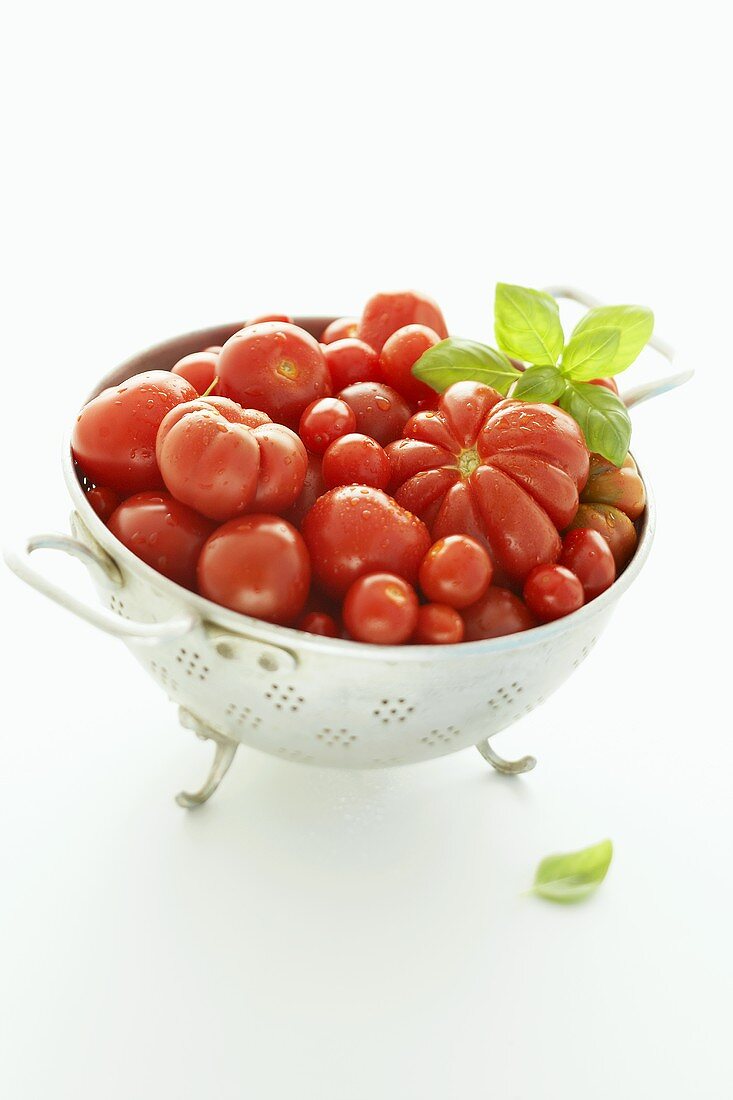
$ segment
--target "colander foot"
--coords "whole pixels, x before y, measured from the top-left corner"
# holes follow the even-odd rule
[[[182,707],[179,712],[180,721],[185,728],[192,729],[200,739],[214,741],[216,747],[213,761],[207,779],[201,788],[193,793],[182,791],[176,795],[176,802],[185,809],[193,809],[207,801],[214,793],[229,769],[238,748],[238,743],[224,736],[206,725]]]
[[[495,753],[487,739],[476,746],[482,757],[498,772],[505,775],[516,775],[531,771],[536,766],[537,760],[532,756],[525,756],[515,761],[508,761]]]

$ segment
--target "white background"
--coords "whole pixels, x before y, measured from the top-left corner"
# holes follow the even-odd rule
[[[495,776],[474,752],[404,770],[361,774],[306,770],[243,749],[216,799],[193,815],[178,809],[171,795],[203,777],[211,750],[178,728],[173,708],[122,647],[43,600],[2,569],[3,683],[0,746],[0,1093],[9,1100],[220,1098],[351,1100],[715,1098],[729,1095],[731,787],[730,654],[730,382],[731,203],[728,34],[717,20],[718,4],[589,3],[415,6],[161,4],[148,1],[118,7],[80,2],[17,5],[3,31],[1,69],[5,162],[2,181],[3,537],[65,527],[69,507],[58,464],[61,438],[83,396],[102,373],[142,346],[179,331],[264,311],[355,313],[373,290],[415,285],[439,299],[454,332],[489,340],[493,282],[575,282],[608,301],[639,301],[656,309],[657,329],[699,373],[694,384],[635,413],[635,450],[656,492],[660,525],[651,560],[588,661],[550,702],[496,741],[505,756],[535,752],[538,769],[517,781]],[[522,895],[541,856],[612,837],[616,857],[604,886],[587,905],[565,910]],[[635,383],[659,368],[651,359],[632,372]],[[83,586],[72,563],[63,577]]]

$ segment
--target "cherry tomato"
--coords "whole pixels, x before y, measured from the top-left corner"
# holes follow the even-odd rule
[[[383,446],[401,437],[403,429],[411,415],[411,408],[402,396],[389,386],[376,382],[361,382],[350,385],[337,395],[350,406],[356,415],[356,431],[374,439]]]
[[[281,513],[293,506],[302,491],[308,467],[308,458],[305,446],[296,434],[284,425],[270,423],[256,427],[252,433],[258,442],[260,453],[260,465],[256,493],[250,510],[260,512]]]
[[[351,408],[341,399],[330,397],[324,397],[313,402],[306,408],[301,416],[299,426],[299,434],[306,447],[315,454],[322,455],[334,440],[355,430],[356,418]]]
[[[215,528],[215,524],[165,493],[152,491],[135,494],[123,502],[113,513],[108,522],[109,530],[134,554],[164,576],[189,589],[195,589],[197,562],[204,543]]]
[[[359,323],[358,336],[377,350],[381,350],[388,337],[399,329],[412,324],[424,325],[436,332],[441,339],[447,337],[448,333],[444,318],[436,303],[426,296],[413,291],[390,293],[380,293],[371,298],[367,303]]]
[[[335,638],[340,636],[339,628],[336,621],[332,616],[325,612],[319,611],[311,611],[302,616],[297,625],[298,629],[321,636]]]
[[[608,543],[615,560],[617,575],[624,569],[633,556],[637,542],[637,534],[633,523],[626,514],[614,506],[600,503],[596,504],[581,503],[573,520],[570,525],[570,529],[583,528],[590,528],[599,532]]]
[[[580,528],[569,531],[564,538],[559,563],[577,576],[582,585],[586,602],[592,600],[612,585],[615,579],[616,569],[613,555],[607,542],[598,531],[588,528]]]
[[[363,341],[354,338],[339,340],[324,346],[323,352],[329,372],[334,391],[339,391],[355,382],[370,381],[384,381],[377,352]]]
[[[525,582],[523,593],[525,601],[530,610],[543,622],[553,621],[569,614],[583,606],[584,600],[583,586],[577,576],[564,566],[553,564],[543,564],[535,567],[529,574]]]
[[[341,596],[357,578],[371,572],[386,571],[395,573],[412,583],[416,581],[420,563],[429,547],[430,539],[425,525],[381,490],[366,486],[344,486],[332,489],[319,498],[303,521],[302,532],[310,552],[315,576],[321,587],[331,595]]]
[[[244,406],[260,409],[276,421],[296,429],[303,410],[316,398],[330,394],[330,379],[321,347],[308,332],[292,324],[280,322],[262,322],[243,328],[226,342],[219,357],[217,369],[219,379],[218,392],[237,401]]]
[[[211,352],[198,352],[186,356],[181,359],[171,368],[173,373],[185,378],[199,394],[203,394],[209,390],[216,376],[218,355]]]
[[[120,497],[112,490],[103,486],[97,486],[90,489],[87,493],[86,498],[92,508],[102,521],[106,523],[114,511],[120,504]]]
[[[299,529],[303,520],[318,498],[324,494],[327,488],[322,475],[322,458],[308,452],[308,463],[303,486],[299,495],[292,507],[284,513],[286,519]]]
[[[343,618],[347,630],[353,639],[374,644],[397,645],[406,642],[414,632],[418,621],[418,600],[414,588],[399,576],[384,572],[363,575],[351,585],[346,595],[343,606]]]
[[[310,566],[307,549],[301,536],[291,524],[277,516],[254,514],[231,520],[220,527],[206,541],[200,556],[197,570],[199,590],[203,596],[235,611],[278,624],[291,623],[300,613],[307,598],[310,581]]]
[[[463,612],[465,627],[465,641],[472,641],[499,637],[527,630],[536,625],[536,620],[520,598],[509,590],[501,587],[491,586],[482,598]]]
[[[258,324],[272,322],[294,324],[293,319],[291,316],[283,314],[272,313],[259,315],[246,322],[244,327],[249,327]]]
[[[356,337],[359,323],[357,318],[343,317],[330,322],[326,327],[320,337],[320,342],[325,345],[345,339],[350,339]]]
[[[72,435],[72,451],[81,471],[93,483],[106,486],[125,497],[142,490],[162,488],[163,482],[156,458],[155,445],[159,425],[170,409],[179,404],[197,398],[197,392],[185,379],[171,372],[155,370],[135,376],[117,386],[105,390],[87,404],[79,413]]]
[[[386,489],[389,483],[391,470],[389,460],[385,451],[373,438],[356,433],[345,435],[331,443],[324,455],[322,469],[324,482],[330,488],[342,485],[357,484],[371,486],[380,489]]]
[[[430,603],[419,607],[417,624],[411,639],[412,644],[428,645],[443,644],[455,644],[464,640],[465,628],[462,617],[455,609],[444,604],[436,603]]]
[[[645,487],[632,456],[628,454],[619,468],[598,454],[592,454],[590,460],[590,470],[588,480],[581,496],[581,503],[611,505],[625,513],[632,521],[638,519],[644,511],[646,500]]]
[[[618,395],[619,391],[615,378],[611,377],[600,378],[591,380],[591,384],[603,387]]]
[[[435,402],[438,396],[435,390],[417,379],[412,373],[412,368],[424,353],[440,341],[440,337],[432,330],[423,325],[413,324],[400,329],[389,337],[383,347],[379,358],[380,366],[386,382],[413,404],[423,401]]]
[[[464,608],[474,603],[482,597],[491,583],[493,575],[493,566],[490,556],[484,547],[470,536],[452,535],[439,540],[431,547],[421,565],[419,572],[419,582],[424,595],[430,600],[458,609]]]

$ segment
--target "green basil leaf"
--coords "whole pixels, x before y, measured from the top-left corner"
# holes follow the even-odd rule
[[[604,879],[610,865],[613,853],[613,846],[611,840],[605,840],[597,844],[575,852],[550,856],[542,860],[537,869],[532,892],[551,901],[565,904],[578,902],[588,897]]]
[[[605,375],[616,354],[620,341],[621,329],[613,327],[595,329],[573,335],[563,353],[561,368],[563,374],[577,381],[588,381]]]
[[[501,394],[506,395],[512,383],[522,375],[501,352],[474,341],[456,337],[448,337],[427,350],[413,366],[412,374],[441,394],[455,382],[467,380],[481,382],[498,390]]]
[[[534,365],[556,365],[563,349],[564,339],[557,303],[549,294],[528,288],[502,283],[497,283],[495,298],[495,335],[500,348],[508,354]]]
[[[651,310],[644,307],[631,305],[607,306],[592,309],[583,317],[574,330],[572,336],[591,332],[601,328],[616,327],[622,331],[619,344],[613,359],[604,370],[605,375],[612,376],[626,369],[637,357],[652,335],[654,324],[654,316]]]
[[[512,390],[511,397],[526,401],[537,402],[554,403],[564,391],[566,383],[560,372],[556,367],[548,366],[532,366],[523,373]]]
[[[631,434],[631,422],[626,408],[618,396],[603,386],[568,380],[565,390],[559,400],[560,407],[572,416],[581,427],[589,450],[601,455],[617,466],[621,466],[628,452]]]

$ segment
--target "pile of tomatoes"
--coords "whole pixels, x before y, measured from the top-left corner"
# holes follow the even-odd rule
[[[514,401],[475,381],[456,382],[440,396],[411,373],[417,360],[448,334],[440,308],[423,294],[376,294],[359,319],[344,318],[330,323],[318,339],[282,315],[249,321],[223,345],[185,356],[168,371],[148,371],[102,392],[79,412],[71,447],[92,508],[128,549],[167,578],[237,612],[318,634],[380,644],[448,644],[514,633],[571,613],[608,588],[634,552],[637,520],[644,508],[643,484],[630,457],[620,470],[589,454],[577,423],[556,406]]]

